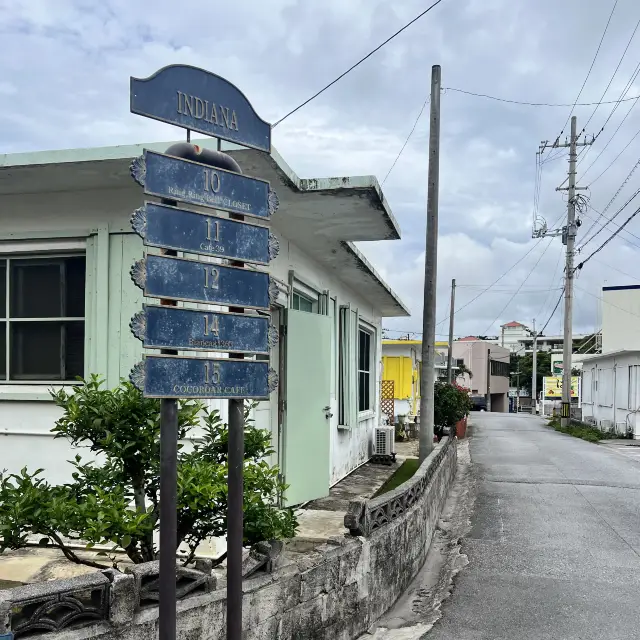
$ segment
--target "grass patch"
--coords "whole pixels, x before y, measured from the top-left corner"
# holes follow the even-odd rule
[[[578,423],[572,423],[567,427],[562,427],[559,418],[554,418],[549,421],[548,425],[555,430],[593,443],[596,443],[601,440],[610,438],[614,438],[617,436],[602,431],[596,427],[591,426]]]
[[[374,497],[384,494],[398,487],[412,477],[420,466],[420,461],[416,458],[407,458],[402,464],[387,480],[375,494]]]

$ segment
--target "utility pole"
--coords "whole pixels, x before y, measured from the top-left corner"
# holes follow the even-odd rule
[[[486,370],[487,381],[486,385],[487,387],[486,404],[486,408],[487,412],[491,412],[491,352],[490,347],[487,352],[487,372]]]
[[[421,362],[422,371],[420,387],[421,396],[420,407],[419,456],[420,461],[424,460],[433,449],[434,429],[435,342],[436,310],[438,219],[439,169],[440,127],[441,67],[435,64],[432,68],[431,85],[429,154],[427,208],[427,222],[425,256],[424,300],[423,305],[423,334]]]
[[[447,380],[450,385],[453,379],[452,370],[452,347],[454,332],[454,316],[455,294],[456,280],[452,278],[449,324],[448,358],[447,363]]]
[[[537,414],[537,334],[535,326],[535,319],[533,319],[533,342],[532,365],[532,414],[535,415]]]
[[[596,138],[592,136],[590,141],[585,137],[584,142],[579,142],[577,134],[577,117],[572,115],[570,140],[560,143],[558,138],[551,144],[547,141],[543,141],[540,147],[541,155],[546,148],[569,148],[569,162],[568,187],[557,187],[555,191],[568,191],[567,209],[568,213],[567,224],[561,229],[547,230],[546,223],[541,229],[533,231],[533,237],[556,236],[561,235],[563,243],[566,247],[565,270],[564,307],[563,375],[561,425],[567,427],[570,423],[571,385],[572,351],[572,311],[573,303],[574,255],[575,239],[577,234],[576,213],[576,191],[587,189],[576,185],[577,146],[591,146]]]

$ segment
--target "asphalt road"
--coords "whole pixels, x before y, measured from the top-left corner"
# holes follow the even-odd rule
[[[476,482],[476,501],[471,530],[461,547],[470,564],[458,574],[452,596],[443,604],[442,617],[424,637],[430,640],[640,640],[640,457],[628,456],[613,447],[596,445],[549,430],[539,417],[473,413],[471,455]]]

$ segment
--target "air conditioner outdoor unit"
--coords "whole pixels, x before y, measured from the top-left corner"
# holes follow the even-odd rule
[[[608,419],[604,419],[600,421],[600,426],[601,430],[606,431],[610,431],[612,426],[612,421]]]
[[[395,431],[394,427],[381,426],[375,428],[374,456],[388,456],[390,457],[394,455],[394,443]]]

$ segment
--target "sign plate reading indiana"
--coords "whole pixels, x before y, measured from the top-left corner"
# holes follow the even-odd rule
[[[169,206],[146,202],[143,206],[137,209],[131,217],[132,228],[143,238],[145,245],[166,248],[190,253],[221,257],[265,265],[277,256],[279,249],[279,243],[276,237],[265,227],[185,210]]]
[[[131,370],[130,381],[149,398],[195,398],[268,399],[271,392],[277,387],[278,377],[267,361],[224,359],[209,359],[190,357],[148,355]]]
[[[278,330],[271,324],[268,316],[252,316],[236,313],[212,312],[163,306],[143,305],[143,309],[133,317],[130,324],[133,334],[142,341],[145,348],[159,348],[181,350],[233,352],[242,352],[256,354],[269,354],[269,349],[278,343]]]
[[[271,125],[259,117],[246,97],[240,90],[224,78],[202,69],[186,65],[171,65],[161,69],[148,78],[130,78],[130,108],[131,112],[266,152],[271,153]]]
[[[131,175],[137,183],[144,187],[145,194],[176,200],[244,215],[267,219],[277,210],[278,200],[275,192],[271,190],[268,182],[192,161],[151,151],[146,149],[143,155],[133,160],[130,167]]]
[[[131,267],[131,276],[135,284],[143,290],[145,296],[150,297],[268,310],[278,296],[278,287],[267,273],[194,260],[148,254]]]

